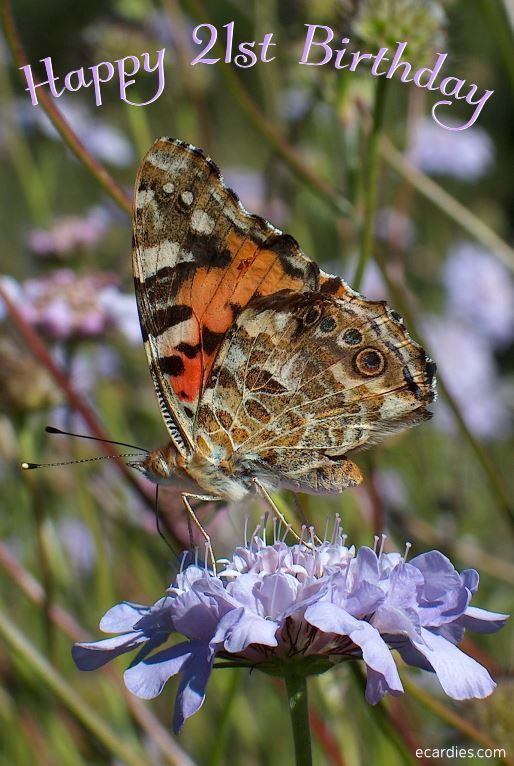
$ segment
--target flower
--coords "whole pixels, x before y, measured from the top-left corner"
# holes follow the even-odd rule
[[[94,246],[103,239],[111,224],[111,217],[108,211],[100,206],[95,206],[89,210],[85,216],[65,216],[57,217],[47,229],[37,228],[30,231],[27,236],[27,242],[29,247],[35,254],[45,256],[51,254],[64,255],[78,248]]]
[[[81,670],[94,670],[111,659],[139,647],[139,651],[123,678],[128,689],[143,699],[156,697],[171,676],[182,674],[173,721],[175,732],[200,708],[204,700],[206,686],[216,658],[276,675],[321,673],[343,661],[363,659],[367,667],[366,700],[375,705],[387,692],[396,695],[404,690],[390,649],[396,649],[407,663],[436,673],[446,693],[455,699],[481,698],[490,694],[496,686],[485,668],[456,648],[467,627],[486,633],[498,630],[508,617],[468,605],[478,586],[478,574],[474,569],[458,573],[445,555],[433,550],[406,562],[404,555],[383,552],[383,540],[379,550],[368,547],[346,547],[337,516],[332,537],[317,544],[311,527],[310,542],[288,545],[276,535],[272,545],[254,534],[250,543],[238,548],[218,576],[196,562],[179,573],[166,595],[152,606],[123,602],[108,610],[100,624],[101,631],[120,634],[97,642],[75,644],[72,657]],[[151,654],[177,632],[187,639]]]
[[[493,163],[494,155],[494,147],[491,139],[484,129],[474,126],[460,132],[455,132],[439,127],[432,119],[424,118],[416,123],[413,130],[409,152],[410,159],[422,170],[429,174],[451,176],[461,181],[468,182],[477,181],[486,175]],[[448,119],[448,123],[452,128],[453,124]]]
[[[514,340],[514,284],[508,269],[488,251],[470,242],[463,241],[458,243],[451,248],[443,268],[443,280],[447,293],[449,313],[459,319],[466,321],[478,333],[498,347],[506,346]]]
[[[383,46],[394,49],[399,41],[408,41],[410,54],[415,61],[431,54],[433,50],[444,46],[444,29],[446,18],[443,3],[431,0],[421,3],[416,0],[361,0],[357,5],[357,13],[352,25],[353,32],[369,46],[377,49]]]
[[[511,426],[511,417],[508,404],[508,391],[503,388],[490,344],[479,332],[462,322],[449,317],[443,318],[428,316],[422,321],[422,331],[427,343],[427,351],[434,354],[438,367],[468,426],[476,436],[483,438],[494,438],[503,437],[509,433]],[[455,420],[446,404],[441,400],[434,416],[432,423],[445,431],[455,430]]]
[[[102,337],[109,328],[119,329],[131,343],[135,342],[136,334],[140,340],[140,332],[137,328],[137,311],[134,296],[122,293],[117,285],[118,278],[113,274],[93,272],[78,275],[70,269],[58,269],[45,276],[27,280],[20,284],[10,278],[0,277],[0,283],[16,303],[20,312],[27,321],[52,340],[61,341],[80,338],[97,339]],[[6,316],[3,304],[0,300],[0,321]]]
[[[130,143],[119,129],[111,125],[105,120],[93,115],[87,105],[64,95],[59,98],[59,109],[71,128],[92,155],[102,161],[117,167],[127,167],[133,162],[134,152]],[[48,137],[55,140],[62,140],[60,135],[44,112],[31,106],[24,101],[17,103],[16,114],[17,123],[24,127],[30,127],[34,126],[42,131]]]

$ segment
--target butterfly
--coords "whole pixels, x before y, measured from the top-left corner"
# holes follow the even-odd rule
[[[257,486],[265,493],[283,488],[313,494],[333,494],[361,483],[363,474],[347,454],[374,444],[387,435],[429,419],[428,405],[435,400],[435,364],[407,334],[402,318],[383,301],[370,301],[349,287],[341,278],[325,273],[303,253],[296,241],[261,217],[247,212],[234,192],[226,186],[217,166],[202,150],[176,139],[159,138],[143,159],[136,179],[133,209],[133,270],[141,328],[152,379],[170,441],[163,447],[152,451],[135,466],[154,482],[172,484],[186,496],[240,500]]]

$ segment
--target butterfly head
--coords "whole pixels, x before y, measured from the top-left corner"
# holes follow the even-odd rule
[[[148,452],[144,459],[139,462],[132,462],[131,466],[135,468],[145,475],[149,480],[156,484],[172,482],[176,478],[179,467],[177,463],[178,452],[171,441],[166,446]]]

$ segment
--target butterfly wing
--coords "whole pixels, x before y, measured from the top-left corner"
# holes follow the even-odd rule
[[[341,299],[322,291],[301,294],[285,291],[253,302],[239,317],[224,343],[198,413],[197,436],[200,449],[232,455],[229,473],[243,472],[267,479],[270,485],[322,493],[337,492],[362,480],[357,467],[346,457],[346,453],[381,440],[384,436],[428,418],[430,414],[425,407],[435,399],[435,366],[420,346],[410,339],[399,316],[382,302],[374,302],[355,295]]]
[[[259,216],[249,214],[232,191],[226,187],[216,165],[200,150],[179,140],[163,138],[155,142],[141,164],[136,181],[133,210],[134,235],[133,262],[136,295],[145,347],[162,414],[173,441],[184,454],[193,450],[195,417],[202,392],[210,375],[219,349],[229,329],[251,300],[287,289],[297,292],[322,288],[342,296],[349,290],[340,279],[325,276],[314,263],[304,256],[295,240],[281,232]]]

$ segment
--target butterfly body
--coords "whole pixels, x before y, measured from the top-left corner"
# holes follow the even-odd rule
[[[346,455],[431,416],[425,407],[435,399],[435,365],[408,335],[401,318],[382,301],[367,301],[339,278],[324,273],[303,254],[296,242],[263,219],[247,213],[233,192],[226,188],[216,165],[199,150],[174,139],[159,139],[148,153],[139,170],[134,199],[134,275],[142,332],[154,384],[170,440],[168,446],[150,453],[139,468],[155,482],[197,487],[204,494],[238,500],[252,490],[255,478],[269,490],[284,488],[318,494],[336,493],[363,480],[359,469]]]

